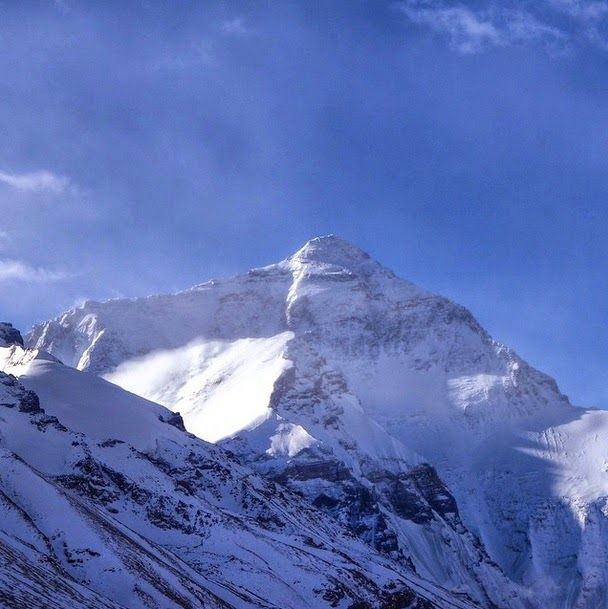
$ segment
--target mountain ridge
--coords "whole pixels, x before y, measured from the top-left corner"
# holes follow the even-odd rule
[[[573,408],[553,379],[528,365],[514,351],[493,340],[467,309],[399,278],[356,247],[332,235],[311,240],[285,260],[230,279],[215,281],[172,295],[99,303],[70,311],[28,333],[27,344],[45,349],[68,363],[99,374],[128,389],[182,413],[187,430],[224,445],[264,475],[287,485],[392,558],[412,565],[424,577],[468,596],[483,606],[545,608],[544,602],[563,609],[595,609],[608,598],[606,576],[599,566],[601,550],[590,550],[596,525],[584,527],[608,493],[608,478],[599,463],[608,458],[608,421],[605,413]],[[592,423],[598,431],[590,442],[587,430]],[[577,565],[577,558],[591,552],[592,557]],[[546,524],[561,521],[561,528]]]

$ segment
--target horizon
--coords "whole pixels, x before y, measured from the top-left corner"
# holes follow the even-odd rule
[[[576,3],[543,1],[533,6],[511,0],[498,8],[491,3],[371,2],[363,1],[311,6],[294,3],[149,3],[82,5],[68,1],[5,5],[0,83],[5,99],[0,115],[4,143],[0,155],[0,316],[23,332],[82,301],[167,293],[283,260],[314,236],[334,233],[358,246],[400,277],[465,306],[496,340],[509,346],[533,366],[551,375],[575,405],[608,409],[608,354],[606,297],[608,157],[605,72],[608,67],[608,11],[584,12]]]

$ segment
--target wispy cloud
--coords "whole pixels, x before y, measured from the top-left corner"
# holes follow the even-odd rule
[[[249,27],[247,26],[245,21],[243,17],[235,17],[220,24],[220,28],[223,33],[228,35],[235,36],[246,36],[250,35],[254,31]]]
[[[39,192],[45,192],[55,194],[62,194],[73,188],[73,186],[68,178],[53,173],[45,170],[26,173],[11,173],[0,171],[0,183],[3,183],[17,190],[34,193]]]
[[[214,56],[215,44],[213,40],[209,39],[202,39],[191,43],[185,48],[175,52],[169,52],[159,57],[150,65],[153,72],[164,71],[178,71],[203,66],[212,66],[214,63]]]
[[[213,23],[211,28],[207,31],[202,33],[200,38],[181,45],[177,48],[167,50],[163,55],[157,57],[149,64],[152,71],[157,72],[161,71],[176,72],[203,67],[208,67],[212,68],[217,65],[218,58],[224,45],[228,44],[229,39],[234,39],[238,38],[245,39],[255,34],[254,29],[249,26],[243,17],[237,16],[230,19]]]
[[[574,29],[574,34],[582,35],[587,41],[604,50],[608,50],[608,1],[604,0],[548,0],[549,5],[558,12],[570,18]]]
[[[62,271],[51,270],[41,267],[35,267],[22,262],[18,260],[8,259],[0,259],[0,281],[19,281],[29,283],[43,283],[59,281],[68,278],[69,274]]]
[[[496,45],[503,44],[503,36],[493,23],[482,15],[476,14],[471,10],[463,6],[455,7],[446,7],[413,1],[409,1],[401,5],[402,12],[415,24],[427,27],[434,31],[447,35],[453,48],[463,53],[471,53],[479,51],[487,45]]]
[[[576,18],[592,21],[605,18],[608,14],[608,2],[603,0],[547,0],[548,4],[555,9]]]
[[[490,2],[472,7],[462,4],[457,5],[440,0],[406,0],[399,5],[401,10],[412,23],[419,25],[446,37],[454,50],[464,54],[476,53],[492,47],[506,47],[534,43],[539,43],[554,51],[565,49],[569,43],[570,34],[546,19],[548,9],[572,16],[576,13],[600,16],[604,14],[601,7],[592,7],[591,4],[605,4],[576,2],[572,0],[546,0],[535,5],[544,8],[537,13],[530,12],[530,3],[516,3],[506,7]]]

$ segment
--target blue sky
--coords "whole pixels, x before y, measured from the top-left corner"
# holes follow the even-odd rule
[[[334,232],[360,245],[400,275],[467,305],[496,338],[514,347],[533,364],[554,375],[576,403],[608,407],[607,275],[608,249],[608,1],[558,0],[453,3],[432,0],[315,2],[62,2],[0,2],[0,316],[26,328],[88,297],[97,299],[177,290],[213,277],[229,275],[284,258],[312,236]]]

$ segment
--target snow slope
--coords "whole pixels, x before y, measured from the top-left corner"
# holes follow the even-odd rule
[[[103,303],[89,302],[33,329],[26,342],[50,352],[71,365],[100,374],[126,388],[183,413],[186,427],[201,437],[224,444],[266,476],[291,487],[389,557],[414,566],[421,575],[488,606],[569,609],[608,608],[606,505],[608,494],[608,413],[574,408],[550,378],[531,367],[508,348],[494,341],[465,308],[402,280],[354,246],[334,236],[313,239],[287,260],[232,279],[210,282],[177,294]]]
[[[208,444],[181,430],[181,420],[166,409],[123,390],[94,375],[67,367],[46,353],[12,344],[0,350],[0,434],[0,606],[15,607],[165,608],[306,609],[359,607],[385,609],[400,607],[471,609],[471,605],[420,579],[410,571],[376,553],[288,491],[257,476],[233,460],[223,449]]]
[[[195,340],[178,349],[159,350],[135,359],[127,360],[116,368],[109,379],[128,390],[162,404],[169,404],[187,419],[189,432],[213,442],[232,436],[235,431],[254,427],[270,415],[269,402],[275,380],[289,367],[290,362],[281,356],[286,343],[293,335],[289,332],[284,332],[268,338],[245,338],[232,341],[218,340],[207,341]],[[225,404],[241,404],[239,409],[224,408]]]

